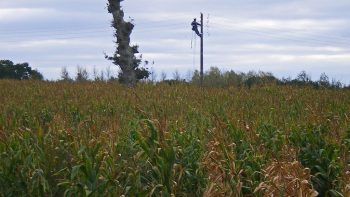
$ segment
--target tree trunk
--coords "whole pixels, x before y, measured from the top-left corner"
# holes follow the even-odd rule
[[[123,0],[109,0],[108,10],[113,16],[113,20],[112,25],[116,30],[115,35],[117,39],[117,49],[115,53],[114,57],[110,58],[113,62],[115,64],[119,66],[121,70],[121,73],[119,73],[119,81],[129,87],[133,87],[136,85],[137,79],[135,68],[139,65],[139,60],[135,57],[135,53],[138,53],[137,48],[130,46],[130,36],[134,27],[134,25],[130,22],[126,22],[124,19],[124,13],[121,7],[120,2]]]

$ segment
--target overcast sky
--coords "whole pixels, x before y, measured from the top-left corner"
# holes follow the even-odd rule
[[[123,5],[126,17],[132,17],[136,26],[132,35],[132,41],[139,46],[145,60],[154,61],[153,69],[159,74],[165,71],[170,79],[175,70],[180,71],[185,78],[189,71],[199,68],[199,38],[195,38],[191,29],[190,24],[194,17],[199,18],[199,13],[203,12],[205,16],[205,70],[214,65],[224,70],[232,70],[246,72],[250,70],[271,72],[279,77],[295,77],[300,71],[304,70],[311,75],[313,79],[317,79],[322,72],[345,83],[350,83],[350,0],[344,0],[209,0],[124,0]],[[94,67],[99,70],[117,67],[104,59],[104,52],[112,55],[115,47],[113,41],[113,30],[110,26],[111,16],[107,13],[106,6],[107,0],[0,0],[0,59],[9,59],[15,62],[29,62],[31,66],[42,72],[47,79],[59,79],[62,67],[67,67],[73,76],[78,65],[86,68],[91,72]]]

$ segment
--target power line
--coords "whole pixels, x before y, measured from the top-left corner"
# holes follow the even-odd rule
[[[240,32],[246,34],[261,36],[268,38],[277,39],[285,41],[301,42],[302,44],[319,45],[338,46],[340,45],[348,47],[349,45],[348,40],[344,39],[324,40],[314,38],[304,37],[303,39],[304,34],[302,35],[295,34],[295,32],[287,32],[293,35],[286,34],[286,31],[279,29],[274,28],[274,30],[282,30],[276,33],[256,28],[246,28],[246,30],[238,29],[228,24],[224,25],[216,22],[211,22],[214,26],[218,26],[223,27],[236,32]],[[16,39],[1,41],[0,42],[5,43],[9,43],[31,41],[37,41],[32,39],[58,40],[69,40],[83,38],[106,38],[106,34],[101,33],[110,33],[112,37],[113,30],[109,31],[107,29],[103,29],[86,27],[78,30],[80,31],[72,32],[61,32],[59,31],[54,33],[47,31],[36,31],[27,32],[23,31],[11,32],[30,36],[33,38],[27,39],[23,38],[23,36]],[[141,33],[146,33],[164,31],[173,31],[174,28],[179,27],[188,26],[188,23],[175,23],[169,24],[149,25],[145,27],[136,26],[134,33],[136,34]],[[0,39],[5,37],[4,35],[0,35]],[[322,37],[317,35],[316,35],[313,36]],[[337,38],[335,37],[328,37],[331,38]],[[34,33],[36,34],[29,34]]]
[[[333,39],[341,39],[345,40],[350,41],[350,38],[346,38],[332,35],[329,35],[317,33],[313,33],[304,29],[299,29],[296,31],[289,30],[287,29],[272,27],[265,28],[249,27],[249,29],[254,29],[258,30],[265,29],[274,30],[279,32],[295,34],[296,33],[301,33],[306,34],[310,36],[314,36]],[[241,22],[230,20],[229,19],[229,24],[235,24],[240,25],[238,24],[243,24],[241,20]],[[215,23],[218,25],[223,25],[222,23]],[[249,24],[249,22],[248,22],[244,24]],[[222,18],[224,17],[220,17],[218,18]],[[228,26],[229,25],[224,25],[226,26]],[[217,16],[216,16],[217,18],[219,17]]]
[[[30,39],[44,39],[55,40],[74,39],[90,37],[106,37],[106,35],[100,34],[97,33],[104,33],[108,31],[102,30],[96,30],[94,31],[90,31],[70,32],[63,33],[45,34],[40,34],[28,35],[33,37]],[[163,27],[178,27],[183,25],[183,23],[179,23],[175,24],[171,24],[161,25],[151,27],[143,28],[140,30],[135,30],[134,32],[135,34],[140,33],[153,32],[161,30],[164,31],[174,31],[171,29],[166,29]],[[23,36],[22,39],[20,39],[1,41],[4,43],[9,43],[23,41],[31,41],[27,39],[23,39]],[[112,37],[113,36],[112,32],[110,32]],[[75,36],[71,37],[73,36],[71,35],[77,35]]]
[[[63,37],[49,38],[40,40],[41,41],[59,40],[72,40],[86,38],[102,38],[101,35],[88,35],[84,36],[77,36],[67,37]],[[40,41],[38,40],[11,40],[9,41],[4,41],[0,42],[1,43],[10,43],[27,42],[35,42]]]
[[[297,37],[299,38],[302,36],[307,37],[308,40],[320,41],[322,42],[326,41],[327,43],[326,39],[332,39],[332,42],[337,42],[341,44],[344,44],[344,42],[350,43],[350,39],[342,38],[344,37],[332,36],[323,34],[319,34],[303,31],[293,31],[274,28],[268,28],[278,33],[280,36],[281,38],[281,34],[285,34],[285,36],[293,37]],[[266,34],[270,34],[274,32],[265,30],[265,31],[261,28],[247,27],[249,28],[244,28],[254,32],[262,33]],[[240,29],[237,29],[237,27],[235,27],[214,22],[213,24],[218,25],[222,27],[223,26],[231,30],[240,31],[244,31]],[[323,39],[317,39],[314,37],[321,38],[325,38]],[[239,24],[236,22],[231,22],[234,23]]]
[[[302,36],[294,34],[290,35],[273,34],[273,32],[265,31],[259,29],[253,28],[247,28],[247,30],[243,30],[234,28],[230,28],[230,29],[234,29],[235,32],[240,32],[242,33],[255,35],[267,37],[277,39],[281,39],[287,41],[302,42],[308,44],[317,44],[333,46],[342,45],[348,47],[350,43],[346,40],[340,41],[342,40],[334,40],[330,41],[328,40],[324,40],[307,37],[302,38]],[[219,24],[216,23],[212,23],[217,25]],[[221,24],[219,25],[221,26],[223,25]]]
[[[107,28],[109,28],[113,31],[112,27],[108,26],[86,26],[84,27],[77,27],[71,28],[63,27],[59,28],[41,29],[36,29],[21,31],[15,30],[17,31],[8,31],[4,30],[0,31],[1,35],[0,36],[8,35],[12,36],[14,34],[29,34],[36,33],[34,34],[43,33],[61,32],[78,31],[86,31],[101,30],[105,30],[106,32]],[[186,23],[171,23],[154,25],[158,23],[142,23],[140,24],[135,25],[136,28],[140,26],[142,26],[143,29],[153,28],[157,28],[168,27],[176,25],[183,25]],[[143,26],[146,24],[150,24],[152,25]]]

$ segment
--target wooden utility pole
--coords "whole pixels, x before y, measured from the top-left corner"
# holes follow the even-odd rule
[[[204,32],[203,30],[204,28],[203,13],[201,13],[201,21],[199,24],[196,19],[196,17],[191,24],[192,28],[192,29],[196,34],[197,37],[198,35],[201,39],[200,52],[200,84],[203,85],[204,78],[203,67],[204,62],[203,53],[204,50],[203,49],[204,41],[203,43],[204,37]],[[199,32],[198,27],[199,25],[201,28],[201,32]]]
[[[203,17],[203,13],[201,13],[201,24],[200,22],[201,28],[201,42],[200,57],[200,77],[201,85],[203,85],[204,75],[204,70],[203,72],[204,65],[203,67],[204,61],[204,57],[203,57],[204,55],[203,53],[204,49],[203,51],[204,42],[203,44],[204,38],[203,40],[204,36],[204,32],[203,30],[204,24]]]

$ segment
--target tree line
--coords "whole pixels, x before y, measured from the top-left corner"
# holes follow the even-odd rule
[[[204,73],[203,85],[211,87],[221,87],[236,86],[238,87],[245,86],[249,88],[253,86],[259,86],[269,84],[283,85],[298,86],[308,86],[316,88],[350,88],[350,84],[346,85],[335,79],[331,79],[324,73],[321,74],[318,80],[312,80],[310,75],[309,75],[304,71],[302,71],[294,78],[289,77],[280,79],[274,76],[272,73],[268,72],[258,71],[260,72],[250,71],[246,73],[242,72],[236,72],[232,70],[223,72],[218,67],[212,67]],[[200,84],[200,74],[198,70],[193,73],[190,83],[195,84]]]
[[[222,88],[234,86],[237,87],[246,87],[250,88],[256,86],[270,85],[272,84],[284,86],[288,85],[291,86],[307,86],[315,88],[326,88],[335,89],[346,88],[350,89],[350,84],[346,85],[335,79],[331,79],[324,73],[321,74],[318,80],[312,80],[310,75],[303,71],[302,71],[294,78],[289,77],[280,79],[276,77],[271,73],[261,71],[257,72],[253,71],[246,72],[237,72],[233,70],[227,71],[222,71],[217,67],[212,67],[204,73],[203,87],[213,87]],[[139,80],[140,83],[157,84],[163,83],[171,85],[176,84],[200,85],[200,73],[197,69],[193,72],[189,71],[186,76],[182,76],[179,71],[173,72],[171,77],[168,77],[166,73],[162,72],[159,77],[153,69],[150,73],[149,77]],[[60,81],[81,82],[91,81],[120,82],[120,80],[112,74],[110,68],[107,68],[104,72],[103,70],[99,72],[94,68],[93,72],[90,75],[87,70],[78,66],[74,77],[71,77],[66,68],[62,69]]]
[[[272,84],[280,85],[303,86],[308,86],[316,88],[346,88],[350,89],[350,84],[346,85],[335,79],[331,79],[324,73],[321,74],[318,80],[312,80],[310,75],[309,75],[304,71],[301,72],[294,78],[289,77],[280,79],[274,76],[271,72],[258,71],[260,72],[250,71],[246,73],[242,72],[237,72],[233,70],[227,71],[222,71],[217,67],[212,67],[204,73],[203,86],[210,87],[228,87],[232,86],[239,87],[246,87],[250,88],[254,86],[258,86]],[[90,81],[99,82],[118,82],[122,83],[120,80],[120,74],[116,77],[109,66],[104,70],[93,69],[92,73],[89,73],[84,67],[77,66],[75,75],[71,75],[68,71],[66,67],[62,67],[60,78],[56,81],[75,82],[86,82]],[[28,63],[16,63],[16,64],[9,60],[0,60],[0,79],[32,80],[43,80],[44,78],[40,72],[30,67]],[[181,83],[185,84],[200,85],[200,73],[197,69],[193,72],[188,72],[186,77],[181,76],[180,72],[176,71],[172,74],[172,77],[168,78],[166,73],[162,72],[159,79],[157,79],[157,75],[154,70],[150,71],[146,71],[150,74],[137,80],[141,83],[151,83],[155,84],[159,83],[176,84]]]
[[[0,60],[0,79],[7,79],[26,80],[30,79],[39,80],[43,80],[43,75],[39,72],[37,70],[33,70],[29,65],[28,63],[18,63],[16,64],[9,60]]]

